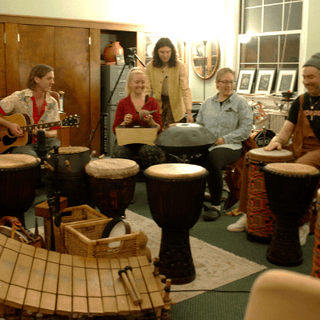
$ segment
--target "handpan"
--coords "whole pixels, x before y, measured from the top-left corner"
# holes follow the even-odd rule
[[[201,166],[188,164],[176,163],[168,164],[160,164],[149,167],[145,171],[147,192],[149,203],[151,213],[155,221],[162,230],[162,234],[159,257],[160,261],[160,273],[165,275],[167,279],[171,279],[173,284],[183,284],[188,283],[194,280],[196,275],[192,257],[189,239],[189,230],[193,227],[200,217],[202,208],[203,196],[206,184],[207,170]]]
[[[89,162],[86,166],[85,170],[89,176],[93,197],[96,205],[104,215],[110,218],[120,217],[125,215],[125,211],[130,204],[134,194],[136,180],[136,176],[139,171],[139,165],[134,161],[126,159],[116,158],[109,159],[100,159]]]
[[[267,163],[293,162],[293,157],[292,152],[288,150],[280,150],[265,151],[264,148],[258,148],[252,149],[248,152],[248,161],[249,165],[248,170],[248,189],[247,212],[247,238],[249,241],[270,242],[274,230],[273,223],[274,225],[275,216],[271,211],[267,203],[267,198],[264,175],[262,169]]]
[[[263,169],[265,175],[265,179],[268,203],[271,210],[276,217],[274,231],[267,253],[267,260],[274,264],[282,266],[295,266],[299,265],[304,261],[299,239],[299,221],[307,212],[311,203],[319,178],[319,170],[311,166],[297,163],[272,163],[266,165]]]

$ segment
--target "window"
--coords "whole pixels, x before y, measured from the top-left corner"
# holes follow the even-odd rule
[[[239,41],[240,55],[240,69],[249,68],[266,69],[298,69],[299,63],[300,41],[300,37],[302,22],[302,1],[292,0],[241,0],[241,21]],[[243,41],[244,36],[250,36],[248,42]]]

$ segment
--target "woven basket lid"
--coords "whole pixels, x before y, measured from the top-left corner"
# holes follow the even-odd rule
[[[135,161],[127,159],[115,158],[109,159],[100,159],[91,161],[86,165],[85,169],[87,174],[95,178],[102,179],[121,179],[132,176],[136,175],[139,171],[139,165]]]
[[[0,169],[6,169],[21,168],[36,165],[34,164],[40,163],[38,159],[30,155],[22,154],[2,154],[4,155],[0,155]]]

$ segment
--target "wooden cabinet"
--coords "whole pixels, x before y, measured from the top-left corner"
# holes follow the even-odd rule
[[[55,71],[55,80],[54,91],[64,91],[64,111],[69,115],[80,114],[80,128],[70,128],[70,145],[75,146],[90,146],[91,151],[96,150],[100,154],[100,89],[100,33],[105,32],[116,34],[124,48],[137,47],[137,55],[142,54],[144,48],[141,44],[145,30],[143,26],[128,24],[79,20],[35,17],[12,15],[0,15],[0,39],[5,39],[5,43],[0,40],[0,99],[17,90],[25,89],[28,76],[31,69],[34,65],[43,63],[52,66]]]
[[[100,48],[99,36],[94,37],[95,43],[90,42],[90,34],[99,34],[99,30],[92,30],[88,28],[77,28],[21,24],[6,23],[1,25],[0,34],[6,32],[6,45],[5,49],[0,44],[0,66],[2,65],[0,76],[0,83],[5,83],[1,92],[1,97],[5,97],[15,91],[25,89],[29,73],[32,67],[37,64],[46,64],[54,67],[55,77],[55,83],[52,90],[65,92],[64,99],[64,110],[67,115],[79,114],[80,118],[80,128],[70,128],[70,145],[75,146],[89,146],[92,132],[99,121],[100,115],[100,71],[99,66],[100,58],[97,52],[95,57],[90,54],[95,51],[94,47]],[[100,151],[100,132],[94,138],[90,146],[92,150]],[[92,90],[97,90],[98,96],[92,95]],[[90,84],[95,85],[95,89],[90,87]]]

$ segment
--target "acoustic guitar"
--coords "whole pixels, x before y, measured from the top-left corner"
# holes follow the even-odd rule
[[[17,137],[11,134],[10,130],[6,127],[0,126],[0,154],[12,147],[23,146],[27,144],[32,142],[33,137],[32,130],[35,128],[41,129],[45,129],[57,126],[79,126],[80,121],[78,115],[71,116],[61,121],[50,122],[46,123],[32,124],[32,119],[28,116],[30,115],[17,113],[9,116],[3,116],[4,119],[13,123],[17,123],[21,128],[24,133],[28,133],[21,137]]]

